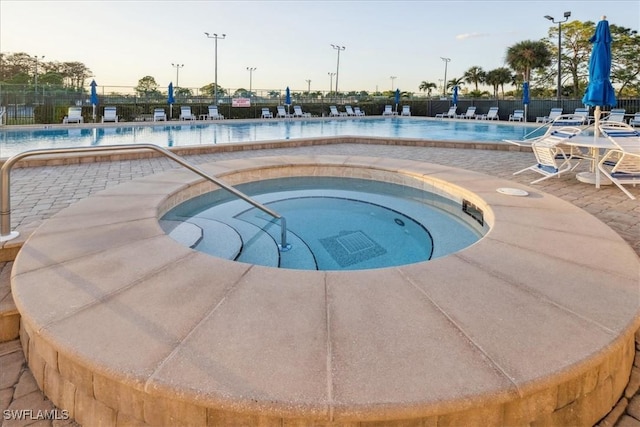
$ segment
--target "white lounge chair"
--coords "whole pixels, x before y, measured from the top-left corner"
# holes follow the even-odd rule
[[[631,127],[640,126],[640,112],[636,112],[633,117],[629,120],[629,125],[633,126]]]
[[[391,105],[385,105],[384,111],[383,111],[382,115],[385,116],[392,116],[397,115],[397,112],[394,112]]]
[[[117,123],[118,121],[117,111],[116,107],[109,106],[105,106],[102,118],[102,123],[109,122],[113,122]]]
[[[465,113],[457,116],[457,118],[468,119],[476,118],[475,117],[476,106],[470,106]]]
[[[269,109],[270,108],[262,108],[261,118],[273,118],[273,114],[272,113]]]
[[[84,120],[82,116],[82,108],[80,107],[69,107],[68,110],[68,115],[63,118],[63,122],[64,124],[73,123],[84,123]]]
[[[163,108],[157,108],[155,109],[154,110],[153,117],[153,121],[166,121],[167,119],[166,113],[165,112]]]
[[[340,117],[347,116],[347,113],[338,111],[337,107],[335,106],[330,106],[330,117]]]
[[[456,118],[457,116],[457,106],[451,106],[448,111],[447,113],[439,113],[434,116],[437,118],[446,118],[444,117],[451,118]]]
[[[207,118],[211,120],[220,120],[225,119],[223,115],[219,113],[218,108],[218,107],[214,105],[210,105],[208,108],[208,114]]]
[[[485,120],[499,120],[498,112],[499,108],[497,107],[490,107],[487,113],[485,114],[480,115],[476,116],[476,119]]]
[[[277,105],[277,113],[276,118],[290,118],[294,116],[285,110],[284,106],[279,105],[278,107]]]
[[[347,116],[354,116],[356,115],[353,109],[350,105],[346,105],[345,108],[345,109]]]
[[[358,106],[354,107],[354,112],[356,116],[365,116],[365,112],[360,109],[361,108],[357,107]]]
[[[405,105],[404,104],[401,112],[401,116],[411,116],[410,107],[411,106]]]
[[[509,115],[508,121],[516,121],[520,122],[524,121],[524,110],[517,109],[519,110],[514,110],[514,112],[513,113]]]
[[[532,143],[531,147],[537,162],[533,165],[514,173],[516,175],[529,170],[534,171],[544,176],[531,182],[533,184],[561,174],[561,173],[569,171],[574,168],[571,161],[571,156],[565,152],[561,146],[562,142],[579,134],[582,129],[575,127],[563,127],[552,132],[546,136]]]
[[[625,109],[611,109],[609,115],[604,118],[602,122],[609,122],[607,123],[615,122],[624,123],[624,119],[626,111]]]
[[[640,183],[640,132],[633,127],[622,123],[603,123],[600,127],[602,134],[608,137],[617,148],[606,152],[598,164],[598,170],[604,175],[630,198],[635,200],[637,198],[623,185],[633,185],[634,187]]]
[[[546,123],[554,121],[555,119],[563,114],[563,109],[559,107],[554,107],[553,109],[552,107],[548,116],[540,116],[536,118],[536,122],[539,123]]]
[[[293,116],[295,117],[302,118],[307,118],[312,116],[310,115],[312,114],[303,112],[303,111],[300,105],[296,105],[295,107],[294,105],[294,112]]]
[[[196,120],[196,117],[192,114],[191,107],[189,106],[181,106],[181,111],[179,119],[182,120]]]

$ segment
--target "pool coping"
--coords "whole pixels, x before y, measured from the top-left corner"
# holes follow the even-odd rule
[[[409,161],[351,156],[285,156],[216,162],[202,168],[232,182],[303,173],[390,179],[404,184],[435,183],[440,190],[469,198],[486,209],[493,229],[478,244],[443,259],[401,267],[357,272],[303,272],[273,269],[220,260],[188,250],[163,234],[157,223],[158,214],[175,203],[211,188],[186,171],[173,171],[144,178],[103,191],[60,212],[33,233],[16,259],[12,276],[13,295],[23,319],[23,346],[37,381],[58,407],[73,409],[77,420],[90,416],[62,391],[69,385],[109,408],[107,414],[123,413],[151,424],[158,420],[140,408],[164,406],[154,417],[169,417],[171,405],[158,403],[178,399],[193,417],[211,413],[342,422],[436,417],[469,421],[481,415],[486,425],[556,419],[571,411],[583,414],[596,398],[595,410],[606,414],[626,385],[633,357],[634,332],[638,329],[637,257],[625,241],[598,220],[566,202],[532,188],[517,185],[530,192],[530,197],[509,197],[495,191],[514,183],[459,169]],[[197,276],[199,271],[220,271],[216,303],[237,304],[246,310],[252,294],[231,292],[266,286],[289,295],[300,307],[271,299],[268,303],[293,311],[285,323],[265,315],[254,327],[269,321],[292,328],[301,339],[316,334],[319,326],[343,337],[338,344],[325,339],[325,372],[291,373],[291,378],[322,380],[322,390],[328,390],[318,404],[308,397],[319,390],[297,389],[296,398],[281,399],[291,391],[263,379],[254,381],[274,387],[260,390],[260,399],[243,396],[239,390],[202,391],[197,375],[181,385],[172,374],[180,366],[181,379],[189,372],[181,342],[175,342],[166,359],[149,372],[124,357],[105,358],[105,348],[96,341],[96,333],[111,342],[128,340],[111,325],[98,326],[88,336],[86,316],[95,316],[108,304],[158,277],[172,274],[171,261],[190,264],[186,277]],[[366,305],[385,321],[398,316],[424,321],[426,316],[438,325],[432,337],[422,327],[410,331],[388,328],[391,322],[383,322],[372,329],[360,322],[361,306],[352,304],[358,295],[366,295]],[[80,308],[66,306],[83,286],[109,282],[111,274],[119,276],[110,291],[84,301]],[[417,368],[415,373],[380,369],[362,372],[362,366],[395,366],[396,348],[404,347],[403,364]],[[466,311],[460,312],[447,292],[457,286],[474,296]],[[449,370],[427,367],[419,350],[432,352]],[[485,291],[500,300],[499,288],[520,303],[517,310],[507,301],[483,301]],[[559,351],[566,362],[558,369],[556,354],[529,354],[545,346]],[[417,402],[414,394],[440,387],[445,393]],[[514,334],[506,335],[485,318],[506,317],[504,328]],[[113,256],[121,266],[117,274],[99,266]],[[477,369],[461,372],[450,360],[466,360]],[[323,307],[305,305],[299,284]],[[175,313],[163,313],[162,325],[175,329]],[[209,319],[220,316],[219,323],[234,327],[222,312],[213,310]],[[398,296],[398,306],[388,313],[383,302]],[[545,313],[549,329],[530,324]],[[398,283],[400,296],[388,295],[388,283]],[[469,278],[485,283],[486,289],[468,288]],[[197,334],[183,327],[182,336],[197,340]],[[394,395],[392,399],[371,399],[388,390]],[[393,386],[400,376],[409,383],[404,387]],[[61,294],[43,293],[44,287],[58,289]],[[439,278],[434,289],[424,277]],[[291,354],[277,354],[286,359],[299,350],[287,347]],[[139,259],[150,265],[140,273]],[[295,381],[284,382],[294,389],[302,386]],[[456,271],[462,278],[454,279],[446,271]],[[315,354],[304,354],[318,366]],[[531,260],[542,262],[539,268],[532,268]],[[308,326],[308,316],[320,324]],[[391,348],[384,345],[388,340],[399,345]],[[354,338],[362,348],[349,346]],[[124,391],[122,402],[114,390]],[[369,345],[380,351],[364,351]],[[153,242],[154,253],[146,252]],[[80,288],[69,289],[70,281]]]

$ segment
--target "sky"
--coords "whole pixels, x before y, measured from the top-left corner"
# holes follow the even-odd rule
[[[565,11],[571,11],[570,20],[598,22],[605,15],[610,23],[640,31],[640,0],[614,0],[546,1],[524,0],[415,1],[353,0],[327,1],[262,1],[120,0],[116,1],[84,0],[0,0],[0,53],[24,52],[32,56],[45,56],[44,61],[80,61],[90,69],[99,87],[135,86],[143,76],[152,76],[160,86],[175,85],[184,87],[199,88],[214,81],[215,42],[204,33],[227,35],[217,42],[218,85],[232,89],[252,87],[253,91],[290,88],[294,91],[319,90],[326,91],[336,79],[328,74],[338,71],[339,91],[361,90],[374,91],[396,90],[416,92],[422,80],[441,85],[446,70],[446,80],[460,76],[472,66],[479,66],[486,71],[504,66],[507,47],[524,40],[539,40],[546,37],[550,28],[558,28],[543,15],[562,20]],[[331,44],[346,47],[338,52]],[[171,64],[185,64],[178,69]]]

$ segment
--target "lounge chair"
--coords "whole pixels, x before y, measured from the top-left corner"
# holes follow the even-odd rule
[[[520,122],[524,121],[524,110],[517,109],[519,110],[514,110],[514,112],[513,113],[509,115],[508,121],[516,121]]]
[[[533,184],[561,174],[575,168],[570,155],[566,153],[562,147],[562,142],[579,134],[582,129],[575,127],[565,127],[555,130],[544,137],[532,143],[531,147],[537,162],[533,165],[516,172],[512,175],[516,175],[529,170],[534,171],[544,176],[531,182]]]
[[[310,115],[312,114],[303,112],[301,106],[297,105],[295,106],[294,107],[294,112],[293,117],[303,118],[307,118],[312,116]]]
[[[397,115],[397,112],[394,112],[391,105],[385,105],[384,111],[383,111],[382,115],[385,116],[392,116]]]
[[[214,105],[210,105],[208,108],[208,114],[207,118],[211,120],[220,120],[225,119],[223,115],[219,113],[218,108],[218,107]]]
[[[354,107],[354,112],[356,116],[365,116],[365,112],[363,111],[361,111],[360,107],[356,107],[358,106]]]
[[[484,114],[476,116],[476,119],[485,120],[499,120],[498,112],[499,108],[497,107],[490,107],[490,108],[486,114]]]
[[[155,109],[154,110],[153,117],[153,121],[166,121],[167,119],[166,113],[165,112],[163,108],[157,108]]]
[[[563,114],[563,109],[559,107],[554,107],[553,109],[552,107],[548,116],[541,116],[536,118],[536,122],[539,123],[546,123],[554,121],[555,119]]]
[[[284,106],[280,105],[278,106],[277,107],[277,113],[276,118],[290,118],[294,116],[285,110]]]
[[[466,119],[470,119],[475,118],[475,114],[476,108],[475,106],[470,106],[465,113],[457,116],[457,118]]]
[[[345,108],[345,109],[347,116],[355,116],[355,113],[353,109],[350,105],[346,105]]]
[[[181,111],[179,119],[182,120],[196,120],[196,117],[192,114],[191,107],[189,106],[181,106]]]
[[[109,122],[113,122],[117,123],[118,121],[117,111],[116,107],[106,106],[103,113],[102,119],[102,123]]]
[[[262,108],[261,118],[273,118],[273,114],[272,113],[269,109],[270,108]]]
[[[446,118],[444,117],[451,118],[456,118],[457,116],[457,106],[451,106],[448,111],[447,113],[439,113],[434,116],[437,118]]]
[[[401,116],[411,116],[410,108],[411,107],[407,105],[403,105],[401,113]]]
[[[332,117],[340,117],[347,116],[347,113],[338,111],[337,107],[335,106],[330,106],[330,112],[329,116]]]
[[[63,118],[63,122],[64,124],[73,123],[84,123],[84,120],[82,116],[82,111],[81,107],[69,107],[68,110],[68,115]]]
[[[624,123],[624,119],[626,111],[625,109],[612,109],[609,114],[609,115],[604,118],[602,122],[610,122],[608,123],[615,122]]]
[[[604,175],[630,198],[634,200],[637,198],[623,186],[625,185],[633,185],[634,187],[640,183],[640,132],[633,127],[622,123],[615,123],[603,123],[600,127],[602,134],[608,137],[616,147],[616,149],[608,150],[598,164],[598,170]]]
[[[640,126],[640,112],[636,112],[634,116],[629,120],[629,125],[633,126],[631,127]]]

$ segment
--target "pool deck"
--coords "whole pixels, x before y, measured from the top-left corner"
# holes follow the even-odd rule
[[[327,376],[320,371],[307,372],[297,381],[304,382],[301,378],[325,377],[320,406],[308,405],[312,398],[297,407],[272,405],[260,408],[250,401],[225,407],[252,413],[270,417],[285,414],[295,419],[306,413],[328,422],[342,421],[348,423],[355,419],[388,420],[419,416],[424,420],[431,419],[435,412],[458,413],[474,407],[480,402],[488,403],[482,395],[490,394],[492,403],[497,405],[513,399],[528,398],[530,404],[541,410],[553,404],[561,408],[572,405],[576,407],[583,405],[576,397],[593,385],[592,391],[598,381],[593,382],[594,368],[605,384],[607,378],[611,378],[609,385],[615,393],[607,393],[607,404],[612,403],[613,395],[626,387],[614,374],[613,362],[603,352],[604,347],[618,348],[622,351],[614,356],[624,358],[625,362],[615,359],[621,365],[629,366],[627,358],[633,359],[633,343],[629,349],[629,338],[633,341],[633,335],[638,325],[638,308],[637,281],[639,276],[638,259],[640,252],[640,204],[628,198],[615,187],[604,187],[599,190],[592,186],[578,182],[570,173],[558,179],[552,179],[528,188],[532,193],[533,198],[512,199],[515,205],[523,203],[521,216],[512,218],[508,222],[518,223],[529,217],[533,222],[544,221],[543,216],[556,215],[556,220],[546,224],[541,229],[554,243],[551,248],[534,244],[537,248],[525,257],[523,253],[513,258],[514,268],[519,268],[519,274],[511,276],[503,270],[499,260],[514,256],[513,252],[521,251],[528,245],[527,230],[519,230],[520,235],[492,237],[493,244],[512,239],[513,248],[504,256],[486,256],[476,247],[463,251],[460,256],[449,257],[432,263],[446,266],[445,271],[465,265],[464,269],[455,269],[462,275],[466,269],[473,281],[489,274],[483,282],[494,287],[492,292],[487,288],[476,291],[472,287],[452,301],[446,292],[440,295],[421,281],[422,273],[417,266],[398,269],[385,269],[372,274],[364,273],[367,278],[367,290],[374,289],[361,307],[349,306],[347,302],[364,292],[358,292],[359,284],[336,273],[322,273],[320,288],[327,287],[338,293],[327,295],[315,295],[313,285],[317,278],[314,274],[302,273],[309,297],[332,300],[335,311],[332,321],[341,322],[334,326],[333,333],[344,335],[330,353],[320,348],[316,349],[325,357],[328,353],[336,357],[334,383],[327,384]],[[347,158],[354,162],[362,164],[367,163],[382,167],[419,169],[421,173],[446,175],[449,166],[479,172],[497,178],[510,180],[507,185],[522,188],[535,177],[525,173],[514,177],[512,173],[529,165],[533,159],[532,154],[515,150],[485,149],[464,150],[438,147],[421,147],[394,145],[341,144],[323,144],[298,147],[268,148],[255,151],[247,150],[233,151],[187,156],[188,161],[199,164],[213,164],[213,170],[226,170],[230,166],[221,162],[234,159],[246,159],[232,167],[244,167],[262,162],[266,164],[283,161],[287,164],[294,162],[293,158],[303,158],[305,162],[328,161]],[[40,166],[16,169],[13,173],[13,224],[26,235],[37,224],[45,222],[34,238],[33,245],[44,244],[48,246],[47,235],[61,235],[50,227],[73,227],[81,226],[62,219],[90,203],[91,197],[85,204],[73,204],[107,188],[110,192],[129,191],[135,187],[128,185],[112,188],[116,184],[125,183],[134,178],[146,176],[152,181],[174,175],[157,174],[176,168],[169,160],[151,157],[138,160],[129,160],[55,166]],[[407,367],[423,367],[425,376],[429,369],[421,364],[424,354],[431,354],[445,365],[450,367],[450,371],[435,370],[429,374],[435,383],[427,386],[447,394],[448,398],[443,401],[417,404],[405,404],[394,407],[369,406],[361,399],[390,392],[395,393],[398,401],[406,400],[407,395],[399,392],[393,384],[397,380],[396,375],[387,376],[388,370],[378,368],[379,384],[370,381],[372,372],[361,367],[387,366],[395,360],[405,360],[393,366],[399,376],[411,382],[412,386],[398,388],[405,392],[428,387],[423,383],[410,381],[416,374]],[[382,310],[374,329],[385,339],[378,342],[379,336],[369,334],[360,321],[363,307],[376,313],[392,296],[385,292],[390,280],[410,281],[411,285],[392,297],[405,308],[419,303],[421,297],[438,309],[427,316],[422,305],[397,312]],[[34,355],[42,353],[43,372],[35,372],[36,381],[40,384],[45,382],[47,372],[54,376],[54,371],[46,369],[47,364],[63,367],[61,373],[70,358],[62,348],[59,355],[54,355],[45,344],[48,339],[57,340],[54,326],[41,331],[32,329],[27,332],[29,336],[43,335],[32,340],[30,345]],[[536,286],[536,279],[529,278],[528,266],[532,259],[539,259],[541,253],[550,250],[557,255],[543,261],[556,265],[548,274],[556,280],[543,290],[537,289],[532,293],[515,291],[512,287],[517,281],[519,287]],[[288,322],[309,329],[301,332],[304,337],[312,336],[317,329],[306,323],[314,319],[324,325],[328,324],[325,312],[301,311],[286,304],[280,308],[287,311]],[[264,270],[255,267],[246,271],[236,265],[223,267],[230,274],[245,278],[249,283],[251,278],[274,276],[268,283],[283,285],[289,283],[289,279],[279,280],[290,272]],[[549,395],[540,384],[545,382],[545,369],[560,373],[566,380],[569,371],[587,376],[572,384],[579,384],[577,391],[565,384]],[[388,327],[397,321],[398,316],[406,316],[406,323],[427,321],[431,326],[426,329],[411,329],[408,336],[398,336],[396,329]],[[485,410],[477,413],[487,425],[509,424],[514,418],[505,418],[505,412],[495,411],[485,404]],[[485,304],[468,303],[473,307],[472,313],[454,312],[458,303],[471,295],[474,302],[491,295],[490,303],[501,305],[484,312]],[[577,234],[587,241],[595,236],[609,243],[589,250],[576,240],[567,247],[563,247],[566,235]],[[493,331],[485,334],[480,326],[476,331],[472,321],[473,313],[488,322],[484,327],[489,327],[496,322],[504,322],[504,332]],[[162,370],[158,370],[154,379],[159,381],[154,386],[148,385],[159,395],[177,384],[168,377],[162,379]],[[286,387],[271,387],[264,383],[261,393],[266,393],[266,401],[285,401],[270,393],[288,394]],[[300,350],[295,346],[278,356],[290,361],[282,366],[296,366]],[[267,319],[258,316],[247,323],[225,320],[227,328],[242,327],[245,333],[251,335],[252,321]],[[556,288],[576,286],[575,282],[592,284],[588,290],[561,292],[552,297],[547,292],[554,293]],[[243,366],[244,362],[227,360],[227,368],[239,369],[238,372],[261,371],[259,366]],[[250,296],[240,293],[228,296],[229,303],[255,305]],[[535,215],[526,203],[539,203],[542,198],[551,211]],[[482,187],[482,183],[464,184],[481,187],[475,189],[495,203],[494,187]],[[541,335],[551,338],[553,351],[546,351],[536,344]],[[30,311],[27,329],[41,322],[48,323],[52,320],[42,320],[41,315]],[[504,310],[516,300],[521,301],[514,306],[527,307],[534,305],[536,313],[523,309],[523,313],[514,313],[512,309]],[[502,299],[498,283],[506,284],[514,300]],[[602,283],[606,283],[606,290],[621,291],[616,297],[600,294]],[[95,336],[85,336],[79,340],[84,341],[90,349],[96,347]],[[66,253],[76,251],[72,247],[78,245],[77,239],[66,243],[72,246],[56,255],[65,258]],[[318,390],[310,388],[298,391],[298,396],[313,396],[318,394]],[[104,370],[104,364],[119,363],[115,354],[97,364]],[[278,159],[246,162],[248,158],[274,156]],[[447,418],[440,418],[439,422],[447,421],[454,424],[461,419],[454,416]],[[458,340],[450,338],[456,330],[466,335]],[[613,229],[615,233],[584,212],[592,214]],[[54,221],[44,221],[63,209],[61,215]],[[482,181],[482,177],[471,174],[467,177],[470,182],[475,180]],[[47,263],[39,258],[40,267],[34,269],[45,271]],[[224,387],[239,387],[238,383],[230,379]],[[424,162],[445,167],[415,165],[414,161]],[[212,338],[216,340],[225,340],[231,337],[219,334]],[[549,300],[540,306],[540,291]],[[225,390],[232,395],[242,394],[243,390]],[[379,349],[379,353],[364,350],[371,345]],[[476,366],[472,371],[460,370],[460,366]],[[547,423],[558,425],[559,419],[547,418]],[[90,419],[79,413],[86,425],[91,425]],[[433,313],[444,313],[449,320],[442,323],[443,318]],[[296,287],[286,286],[286,292],[297,292]],[[555,320],[540,324],[535,323],[544,318]],[[64,311],[62,302],[51,305]],[[444,372],[461,376],[456,381]],[[360,158],[363,154],[377,158],[365,160]],[[640,196],[640,189],[631,188],[632,193]],[[363,384],[370,394],[360,394]],[[546,194],[552,195],[570,203],[563,203]],[[355,370],[340,370],[346,366],[354,366]],[[404,344],[406,352],[395,353]],[[217,352],[220,360],[225,358],[224,352]],[[491,269],[477,266],[496,264]],[[328,342],[326,338],[319,337],[320,344]],[[180,360],[181,356],[175,352],[173,360]],[[462,396],[467,402],[461,405],[458,399]],[[262,294],[261,299],[269,300],[269,294]],[[449,176],[453,180],[461,174],[454,173]],[[276,306],[283,303],[274,300],[269,302]],[[193,263],[205,262],[196,256]],[[309,345],[317,346],[318,342],[312,339]],[[397,342],[394,346],[387,346],[387,341]],[[445,276],[440,276],[443,283],[450,279]],[[349,349],[349,353],[339,354],[340,350]],[[573,211],[576,215],[574,220],[568,217]],[[178,176],[186,177],[187,173],[177,172]],[[26,297],[27,305],[35,303]],[[267,335],[273,332],[269,329],[262,332]],[[315,357],[316,351],[304,357]],[[147,418],[148,423],[153,424],[154,418]],[[625,335],[623,340],[618,339],[618,334]],[[498,227],[496,234],[505,233]],[[423,344],[419,346],[414,345],[412,340]],[[223,320],[225,312],[217,314]],[[518,418],[518,422],[526,422],[525,418]],[[192,340],[204,339],[193,335]],[[271,341],[282,337],[270,336]],[[65,321],[60,320],[60,325],[63,329]],[[601,282],[595,279],[603,274]],[[607,303],[611,297],[616,303]],[[48,316],[53,314],[43,312],[42,316]],[[569,311],[565,310],[568,305],[573,305]],[[64,209],[73,203],[71,210]],[[150,361],[150,367],[158,362]],[[568,367],[564,372],[560,365]],[[500,336],[510,330],[511,334]],[[230,403],[219,396],[222,402]],[[162,183],[167,186],[171,180]],[[193,381],[198,382],[198,378],[194,376]],[[255,393],[255,388],[247,394]],[[199,399],[209,399],[211,395]],[[77,349],[79,353],[87,350]],[[265,354],[264,359],[272,357]],[[214,300],[219,296],[211,295]],[[516,416],[516,410],[510,414]],[[31,270],[33,265],[24,270]],[[153,324],[146,325],[155,328]],[[432,341],[432,345],[425,344]]]

